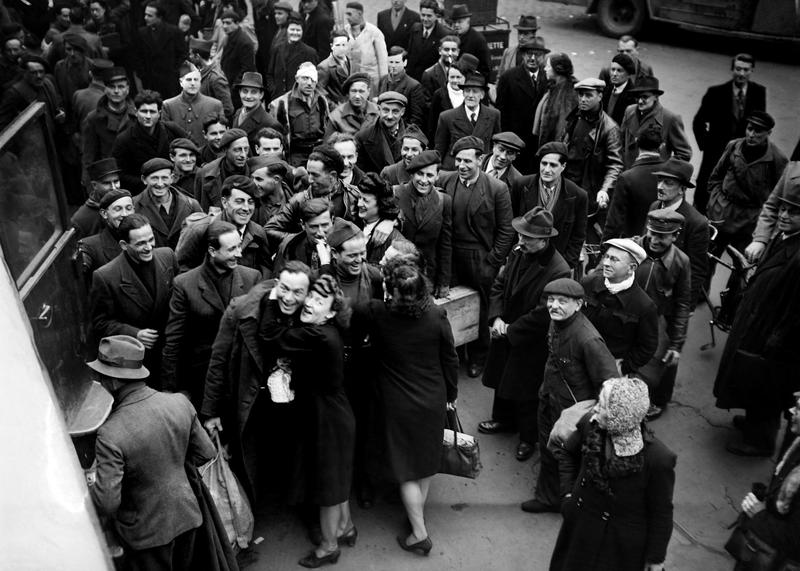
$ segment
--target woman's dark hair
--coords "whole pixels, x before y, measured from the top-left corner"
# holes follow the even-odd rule
[[[344,296],[343,292],[336,278],[328,274],[321,274],[313,283],[310,288],[309,293],[314,292],[324,297],[333,297],[333,301],[330,309],[335,312],[334,321],[340,328],[345,328],[349,326],[351,310],[348,300]]]
[[[359,191],[363,194],[369,194],[376,197],[378,209],[378,215],[380,219],[387,219],[392,220],[396,219],[399,213],[399,208],[397,204],[397,200],[393,193],[391,185],[375,172],[366,173],[358,185]]]
[[[387,293],[392,297],[388,303],[391,310],[395,312],[417,318],[429,307],[431,301],[430,292],[432,287],[420,268],[403,257],[398,257],[387,262],[383,269],[384,280]]]
[[[574,67],[568,55],[564,53],[551,53],[548,58],[550,62],[550,65],[555,74],[569,78],[574,74]]]

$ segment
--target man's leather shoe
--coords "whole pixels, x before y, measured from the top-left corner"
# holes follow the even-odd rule
[[[655,420],[661,416],[665,412],[666,406],[662,407],[655,405],[651,405],[648,410],[646,414],[646,418],[648,421]]]
[[[533,455],[535,450],[535,446],[524,441],[520,441],[517,448],[516,453],[516,459],[521,462],[529,459]]]
[[[733,442],[735,443],[730,443],[726,446],[726,450],[731,453],[741,456],[758,457],[771,457],[775,451],[770,448],[759,448],[750,444],[742,442]]]
[[[512,432],[513,430],[510,424],[494,420],[488,420],[478,423],[478,431],[485,434],[493,434],[505,432]]]
[[[746,419],[745,415],[735,415],[732,420],[732,423],[735,428],[741,431],[745,430],[746,423]]]
[[[542,503],[542,502],[536,499],[532,499],[527,501],[526,501],[521,504],[521,509],[528,513],[547,513],[545,512],[559,513],[560,511],[557,507]]]
[[[471,378],[477,378],[482,374],[483,370],[483,366],[478,364],[473,363],[468,366],[468,376]]]

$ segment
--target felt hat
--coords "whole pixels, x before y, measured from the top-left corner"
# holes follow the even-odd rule
[[[106,193],[100,200],[98,205],[99,209],[104,210],[108,209],[109,207],[117,201],[123,198],[128,197],[132,198],[132,194],[128,190],[122,189],[115,189]]]
[[[601,92],[605,89],[606,85],[605,81],[597,78],[590,77],[577,82],[574,86],[575,91],[582,90],[595,90]]]
[[[466,4],[455,4],[452,8],[450,18],[452,21],[456,21],[460,19],[467,18],[473,16]]]
[[[520,31],[537,31],[539,27],[537,17],[533,15],[526,15],[524,14],[520,16],[519,23],[513,26],[516,29]]]
[[[670,234],[680,231],[684,223],[685,219],[683,215],[672,209],[663,208],[650,211],[647,215],[647,229],[653,232],[665,234]]]
[[[693,173],[693,167],[689,162],[675,158],[671,158],[660,165],[659,170],[652,173],[654,175],[675,178],[684,186],[693,189],[695,185],[691,181],[691,177]]]
[[[621,457],[630,457],[640,452],[644,447],[641,425],[650,406],[648,387],[642,380],[626,376],[605,381],[602,390],[606,395],[606,414],[607,433],[613,445],[615,454]]]
[[[775,125],[775,122],[772,116],[765,111],[755,110],[750,113],[747,118],[747,123],[752,125],[758,129],[768,131],[772,129]]]
[[[87,166],[87,174],[90,181],[98,181],[110,174],[122,172],[121,171],[114,157],[101,159],[92,163]]]
[[[568,54],[556,52],[558,53],[551,53],[548,58],[550,66],[555,74],[561,76],[568,78],[572,81],[572,77],[574,73],[574,66]]]
[[[492,143],[499,143],[515,151],[521,151],[526,147],[525,142],[515,133],[510,131],[506,131],[495,134],[492,138]]]
[[[656,77],[644,76],[646,77],[637,78],[635,85],[628,90],[629,93],[652,93],[656,95],[660,95],[664,93],[663,90],[659,90],[659,81]]]
[[[234,88],[238,89],[242,87],[249,87],[264,90],[264,86],[262,74],[258,72],[250,72],[248,71],[243,73],[242,78],[234,87]]]
[[[143,363],[145,352],[145,347],[140,341],[133,337],[125,335],[115,335],[101,339],[98,349],[97,359],[86,364],[92,369],[106,376],[121,380],[139,380],[148,377],[150,373]]]
[[[423,146],[427,147],[429,141],[426,135],[422,131],[419,127],[414,124],[406,125],[406,128],[402,136],[404,138],[412,138],[418,140]]]
[[[200,150],[194,142],[187,138],[177,138],[170,142],[169,148],[170,152],[174,151],[176,149],[185,149],[190,151],[198,155],[200,152]]]
[[[570,278],[560,278],[550,282],[544,287],[543,292],[544,295],[560,295],[576,299],[582,299],[585,295],[585,291],[582,285],[578,282]]]
[[[512,219],[512,226],[516,232],[525,236],[536,238],[550,238],[558,235],[558,231],[553,226],[553,216],[551,212],[543,207],[537,206],[527,212],[522,216]]]
[[[474,72],[467,76],[465,82],[461,85],[462,90],[463,90],[469,87],[476,87],[484,89],[486,88],[486,81],[484,77],[480,73]]]
[[[548,154],[558,154],[566,159],[568,156],[568,148],[566,144],[561,142],[552,141],[544,144],[537,150],[536,156],[540,159]]]
[[[361,72],[352,73],[342,84],[342,93],[348,93],[352,85],[357,82],[365,82],[369,88],[371,82],[370,77],[367,73]]]
[[[470,135],[458,139],[454,144],[451,151],[451,156],[456,156],[459,151],[470,149],[474,149],[480,152],[481,154],[485,152],[485,142],[480,138]]]
[[[642,263],[647,257],[645,250],[630,238],[614,238],[604,242],[604,246],[609,247],[614,247],[629,253],[634,259],[637,265]]]
[[[406,107],[408,103],[407,97],[399,92],[393,91],[388,91],[381,93],[378,97],[378,104],[387,103],[394,103],[402,105],[404,107]]]
[[[455,67],[466,77],[476,71],[480,62],[478,58],[472,54],[468,53],[462,53],[458,59],[452,66]]]
[[[363,236],[363,231],[351,222],[341,218],[337,218],[328,233],[327,236],[327,242],[330,247],[335,249],[339,248],[342,244],[355,237]]]
[[[427,150],[414,157],[406,168],[406,171],[411,174],[427,166],[441,163],[441,156],[439,152],[435,150]]]
[[[172,171],[173,165],[171,161],[160,157],[156,157],[148,160],[141,166],[141,175],[145,177],[159,170],[168,170]]]
[[[222,136],[220,142],[220,148],[225,149],[232,143],[242,138],[246,138],[248,137],[247,133],[243,130],[238,128],[233,128],[227,130]]]
[[[518,51],[532,51],[546,53],[550,53],[550,50],[545,47],[545,40],[540,36],[536,36],[536,37],[519,42],[518,47]]]

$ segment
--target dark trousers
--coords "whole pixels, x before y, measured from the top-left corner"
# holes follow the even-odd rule
[[[453,249],[453,273],[456,284],[473,288],[478,291],[480,304],[478,331],[478,339],[467,344],[469,363],[483,365],[487,355],[490,339],[488,321],[488,301],[492,283],[497,273],[497,269],[489,267],[485,261],[488,254],[487,250],[479,246],[464,248],[456,246]]]
[[[671,401],[674,390],[675,383],[677,375],[678,365],[674,366],[664,367],[662,373],[658,382],[655,386],[651,386],[650,393],[651,404],[663,408]]]
[[[495,390],[492,412],[493,420],[514,426],[519,432],[521,442],[525,442],[529,444],[535,444],[538,440],[539,436],[538,431],[538,399],[528,400],[513,400],[500,397]]]
[[[540,393],[538,412],[540,467],[534,497],[543,504],[556,507],[560,505],[560,484],[558,460],[547,448],[550,433],[564,408],[558,400],[556,396],[545,393]]]
[[[190,570],[192,566],[196,533],[199,528],[195,528],[181,534],[166,545],[140,550],[133,550],[126,546],[121,565],[122,571],[175,571]]]
[[[744,442],[756,447],[766,449],[774,449],[781,419],[781,411],[770,408],[750,408],[745,410],[745,423],[743,433],[743,438]]]
[[[378,425],[377,416],[378,397],[375,389],[376,385],[372,376],[379,367],[375,361],[371,350],[367,349],[355,352],[345,364],[345,391],[352,409],[356,424],[353,479],[354,486],[358,495],[369,494],[378,478],[378,471],[375,465],[376,444]]]

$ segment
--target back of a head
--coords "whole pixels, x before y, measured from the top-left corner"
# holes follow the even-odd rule
[[[662,143],[662,135],[661,128],[657,124],[643,131],[637,138],[636,141],[638,149],[641,151],[658,152]]]

